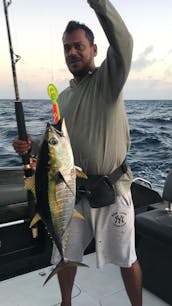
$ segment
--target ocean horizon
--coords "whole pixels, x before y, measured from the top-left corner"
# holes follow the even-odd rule
[[[137,177],[141,177],[151,182],[154,188],[155,188],[161,192],[168,172],[172,167],[172,156],[171,152],[172,148],[172,100],[155,100],[157,99],[147,100],[140,99],[135,100],[127,99],[125,103],[130,128],[131,146],[127,155],[127,159],[133,173],[134,178]],[[21,165],[21,158],[13,151],[12,142],[17,135],[17,129],[14,106],[15,99],[0,99],[0,163],[0,167],[13,166],[17,166]],[[27,132],[34,137],[38,137],[44,132],[47,122],[52,122],[53,118],[51,101],[48,99],[21,99],[23,106]]]

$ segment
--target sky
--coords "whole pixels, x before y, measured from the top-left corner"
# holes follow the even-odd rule
[[[95,37],[95,42],[98,46],[98,54],[95,61],[97,66],[104,60],[108,46],[108,42],[93,10],[86,1],[80,0],[75,0],[71,1],[67,0],[13,0],[8,9],[9,18],[13,48],[15,53],[21,56],[21,60],[17,62],[16,67],[20,97],[22,99],[48,99],[47,89],[47,85],[52,82],[57,86],[59,93],[67,86],[72,76],[68,71],[64,58],[62,40],[62,35],[69,20],[76,20],[84,23],[90,27],[94,33]],[[172,10],[172,0],[112,0],[111,2],[116,8],[125,22],[134,39],[134,48],[131,68],[128,79],[124,88],[124,99],[172,99],[172,20],[171,16]],[[15,99],[9,50],[6,25],[3,4],[3,1],[0,2],[0,99]]]

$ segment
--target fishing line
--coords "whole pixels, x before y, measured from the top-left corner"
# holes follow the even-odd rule
[[[54,67],[53,69],[54,65],[54,43],[52,31],[52,24],[50,28],[49,26],[49,36],[50,44],[49,42],[50,49],[49,54],[50,54],[49,58],[50,62],[51,72],[50,71],[51,75],[51,80],[53,84],[54,82]]]
[[[54,51],[54,45],[53,47],[54,42],[52,32],[52,26],[50,29],[50,38],[51,42],[50,42],[49,46],[51,46],[50,50],[51,50],[50,56],[51,54],[50,59],[51,74],[51,78],[53,84],[54,82],[54,70],[53,66],[54,68],[53,62],[54,64],[54,53],[53,55]]]
[[[15,64],[20,61],[20,64],[15,67],[17,67],[17,71],[19,71],[21,72],[17,74],[18,79],[18,83],[20,83],[19,87],[20,89],[21,82],[21,78],[19,77],[21,74],[22,78],[22,82],[25,86],[28,83],[26,79],[26,75],[25,71],[23,67],[23,59],[21,55],[22,54],[18,54],[18,50],[20,49],[19,45],[20,47],[19,41],[22,41],[22,47],[24,44],[25,39],[22,36],[18,35],[18,32],[16,24],[16,20],[20,19],[17,13],[17,9],[15,5],[13,5],[13,1],[9,0],[11,1],[6,1],[10,4],[9,5],[10,21],[11,26],[9,27],[11,28],[13,33],[12,34],[13,40],[15,43],[15,45],[13,45],[13,52],[15,59]],[[21,94],[21,89],[20,92]],[[29,88],[28,89],[29,91]]]

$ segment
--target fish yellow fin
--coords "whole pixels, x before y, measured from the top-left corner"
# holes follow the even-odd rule
[[[36,199],[35,186],[35,175],[33,175],[29,177],[25,177],[24,182],[24,187],[26,190],[30,190],[33,194]]]
[[[82,178],[88,179],[87,175],[83,172],[81,168],[77,166],[75,166],[76,176]]]
[[[84,220],[85,220],[84,216],[75,209],[74,208],[72,217],[78,218]]]
[[[29,227],[32,228],[38,221],[42,220],[40,215],[37,213],[32,220]]]

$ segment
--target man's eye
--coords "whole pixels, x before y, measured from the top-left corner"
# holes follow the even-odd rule
[[[68,46],[64,46],[64,50],[66,53],[70,51],[70,47]]]
[[[83,49],[83,45],[79,44],[75,45],[75,48],[80,51],[84,50]]]

